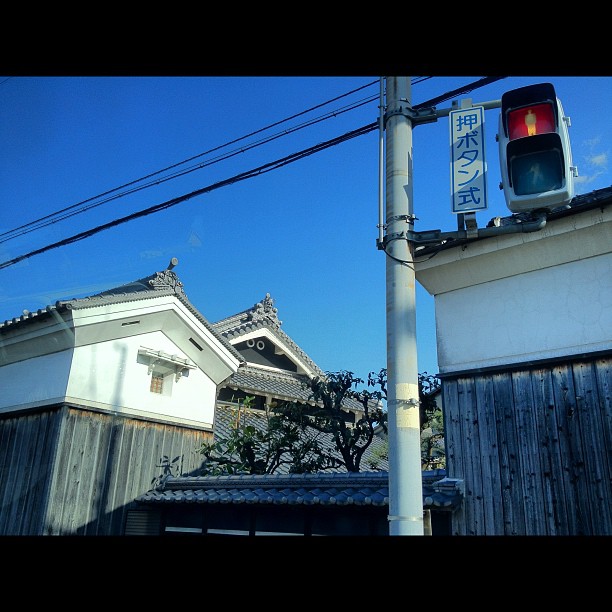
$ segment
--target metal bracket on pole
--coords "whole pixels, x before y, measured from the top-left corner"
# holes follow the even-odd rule
[[[388,119],[393,116],[398,115],[404,116],[411,120],[413,127],[420,124],[436,122],[438,117],[435,107],[431,107],[415,109],[408,106],[404,107],[402,106],[397,110],[393,111],[389,111],[386,113],[384,118],[385,126]],[[402,102],[408,102],[405,100],[399,100]]]
[[[466,229],[466,237],[469,239],[478,237],[478,227],[475,212],[468,212],[464,214],[464,221]]]
[[[436,122],[439,118],[448,116],[452,110],[459,108],[459,103],[464,108],[464,101],[459,102],[453,100],[451,108],[438,109],[434,106],[415,109],[409,106],[399,108],[398,110],[386,112],[383,119],[383,124],[385,128],[389,117],[396,115],[400,115],[410,119],[413,127],[423,124]],[[501,100],[496,100],[481,102],[473,104],[471,99],[466,99],[465,102],[469,106],[481,106],[486,110],[493,109],[501,107]],[[401,99],[400,102],[408,103],[407,99]]]
[[[451,232],[443,232],[440,230],[434,230],[419,232],[409,230],[386,235],[382,241],[377,241],[377,245],[380,250],[384,250],[390,241],[400,239],[404,239],[417,245],[421,245],[441,243],[450,240],[457,240],[467,238],[466,231],[462,230]],[[476,238],[478,235],[478,230],[476,227]]]
[[[407,238],[407,232],[399,232],[392,234],[388,234],[381,239],[377,239],[377,248],[380,250],[384,250],[389,241],[394,239],[403,238]],[[408,215],[398,215],[392,216],[389,220],[389,222],[398,221],[404,221],[408,224],[413,226],[417,218],[413,213]],[[386,230],[386,224],[385,227]]]

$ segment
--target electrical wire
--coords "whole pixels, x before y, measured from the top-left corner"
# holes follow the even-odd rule
[[[250,144],[245,147],[241,147],[211,160],[174,173],[161,179],[156,179],[142,185],[117,193],[121,190],[147,180],[199,158],[203,157],[259,134],[347,97],[379,82],[373,81],[327,101],[319,104],[243,136],[135,180],[64,208],[60,210],[2,233],[0,233],[0,244],[72,217],[112,201],[187,174],[225,160],[251,149],[268,143],[276,139],[358,108],[376,99],[376,95],[358,101],[336,110],[330,111],[326,114]],[[423,82],[433,77],[413,77],[412,84]],[[101,200],[105,196],[110,196]]]
[[[79,205],[74,205],[30,223],[8,231],[0,235],[5,237],[0,240],[0,244],[34,231],[53,224],[102,205],[111,201],[142,190],[154,185],[158,185],[168,181],[231,158],[239,154],[268,143],[325,120],[331,116],[335,117],[372,101],[376,96],[335,111],[327,115],[285,130],[246,146],[235,149],[223,155],[184,170],[131,189],[107,198],[101,201],[92,203],[75,211],[58,216],[63,212],[67,211]],[[79,203],[84,204],[92,199]]]
[[[325,149],[369,132],[377,128],[378,123],[374,122],[356,130],[267,164],[192,192],[178,197],[85,231],[62,240],[1,263],[0,269],[6,268],[31,257],[65,245],[74,243],[111,228],[135,219],[146,216],[167,209],[192,198],[215,190],[268,172],[299,160]]]
[[[477,81],[470,84],[446,93],[422,103],[414,106],[416,110],[434,106],[439,103],[455,97],[468,93],[493,82],[507,78],[505,75],[500,77],[484,77]],[[409,269],[414,270],[414,261],[402,260],[390,254],[387,250],[387,244],[383,243],[381,247],[386,256],[399,263],[408,267]],[[432,253],[427,259],[421,260],[418,263],[429,260],[437,254],[443,245],[440,245],[438,250]]]
[[[0,269],[4,269],[26,259],[59,247],[74,243],[111,228],[135,219],[140,218],[171,207],[200,195],[207,193],[228,185],[248,179],[292,163],[320,151],[339,144],[372,131],[378,127],[378,120],[367,125],[335,138],[240,174],[208,186],[114,220],[19,256],[0,263]],[[478,88],[505,77],[486,77],[476,82],[415,106],[415,109],[429,107],[436,103]],[[396,260],[406,265],[412,262]],[[395,258],[383,249],[387,256]],[[377,99],[378,95],[372,98]],[[105,193],[110,193],[114,190]]]
[[[204,163],[200,163],[162,178],[155,179],[147,183],[120,193],[115,192],[137,184],[184,165],[196,159],[203,157],[264,132],[344,98],[373,85],[378,81],[374,81],[305,110],[238,138],[135,180],[129,182],[40,218],[0,234],[0,244],[15,238],[58,222],[122,197],[185,175],[194,171],[204,168],[282,137],[287,136],[297,131],[356,109],[374,100],[376,95],[363,99],[282,131],[250,144],[233,150]],[[100,201],[95,201],[105,196],[110,196]]]

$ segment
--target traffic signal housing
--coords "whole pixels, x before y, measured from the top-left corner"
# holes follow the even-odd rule
[[[502,184],[507,206],[513,213],[535,210],[551,210],[568,204],[574,196],[574,179],[578,172],[573,165],[568,130],[571,121],[564,114],[562,106],[551,83],[540,83],[505,92],[502,96],[498,138]]]

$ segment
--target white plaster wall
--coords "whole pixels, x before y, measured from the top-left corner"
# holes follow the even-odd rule
[[[213,421],[216,387],[212,380],[199,369],[189,370],[189,376],[181,377],[177,383],[171,373],[164,379],[164,390],[171,389],[171,393],[162,395],[150,392],[150,378],[147,365],[138,362],[138,348],[144,347],[187,358],[166,335],[159,331],[126,338],[77,347],[67,391],[69,401],[121,411],[160,415],[173,419],[186,419],[211,425]]]
[[[612,253],[488,282],[436,295],[436,326],[438,342],[438,364],[440,373],[548,358],[612,348]]]
[[[0,367],[0,411],[14,410],[22,408],[34,407],[51,403],[63,401],[66,391],[72,358],[72,349],[41,356],[21,361]]]

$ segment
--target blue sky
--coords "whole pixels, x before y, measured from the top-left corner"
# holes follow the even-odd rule
[[[100,76],[0,76],[0,132],[2,203],[0,221],[0,322],[67,298],[89,295],[164,270],[173,256],[188,298],[211,323],[251,307],[270,293],[284,330],[325,371],[349,370],[362,378],[386,366],[385,254],[378,249],[379,135],[376,129],[278,168],[274,162],[378,121],[379,76],[214,76],[210,77]],[[577,195],[610,186],[609,156],[612,139],[612,77],[531,76],[506,78],[436,104],[437,109],[450,108],[452,101],[470,98],[475,103],[501,99],[502,92],[533,83],[552,82],[571,122],[570,135],[574,163],[578,168]],[[415,231],[458,229],[451,207],[448,117],[432,123],[413,128]],[[476,214],[479,227],[484,227],[492,217],[510,215],[498,186],[500,178],[496,136],[499,108],[485,111],[488,208]],[[433,297],[416,284],[418,371],[437,373]],[[478,81],[482,76],[412,77],[413,106]],[[8,265],[4,263],[112,221],[200,190],[205,192],[168,208]],[[234,183],[228,179],[270,163],[274,169]],[[469,313],[458,313],[458,322]]]

